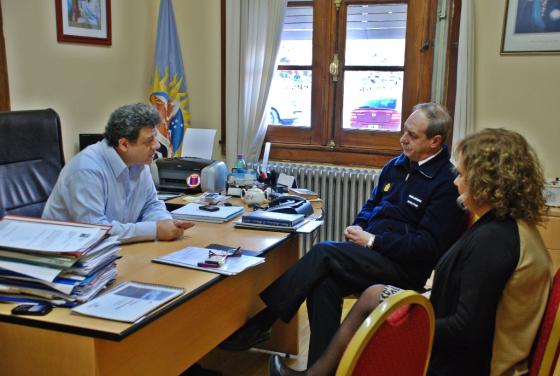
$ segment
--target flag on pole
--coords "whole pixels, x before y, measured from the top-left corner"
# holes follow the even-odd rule
[[[183,139],[185,130],[189,125],[190,115],[187,88],[181,52],[171,0],[161,0],[158,19],[156,46],[155,52],[153,80],[149,99],[151,104],[162,114],[163,122],[158,127],[156,136],[161,145],[158,156],[165,157],[181,156]]]

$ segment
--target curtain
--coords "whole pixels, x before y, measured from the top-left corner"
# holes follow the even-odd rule
[[[0,111],[10,111],[10,102],[9,91],[8,76],[6,55],[4,38],[3,29],[3,18],[0,3]]]
[[[258,160],[266,132],[266,118],[265,113],[268,95],[275,67],[277,52],[280,43],[282,27],[285,10],[287,6],[287,0],[227,0],[226,6],[226,158],[228,166],[234,166],[237,153],[243,153],[248,162],[254,162]]]
[[[455,110],[454,115],[453,141],[457,142],[474,131],[474,8],[473,1],[469,0],[463,0],[461,6],[461,11],[458,52],[457,61],[457,80]]]
[[[445,97],[446,87],[446,70],[447,44],[449,28],[448,4],[450,0],[438,0],[436,29],[434,39],[434,48],[432,74],[431,101],[437,103],[443,103]]]

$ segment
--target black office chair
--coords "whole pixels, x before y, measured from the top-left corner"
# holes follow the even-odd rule
[[[88,146],[96,143],[104,138],[104,134],[102,133],[90,133],[84,134],[80,133],[79,136],[79,150],[81,151],[87,147]]]
[[[59,174],[64,164],[60,120],[57,113],[51,109],[35,110],[0,112],[0,206],[5,210],[6,214],[13,214],[40,217],[46,202],[55,184]]]

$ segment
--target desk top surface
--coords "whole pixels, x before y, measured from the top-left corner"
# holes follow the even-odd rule
[[[285,240],[290,235],[285,233],[266,231],[259,231],[234,228],[233,221],[221,224],[196,222],[195,226],[185,231],[183,239],[170,242],[155,241],[124,245],[121,252],[122,258],[117,261],[118,277],[112,287],[123,281],[135,281],[181,287],[185,289],[185,293],[175,300],[160,308],[136,323],[125,323],[88,317],[77,314],[72,314],[68,308],[56,308],[46,316],[17,316],[10,313],[15,304],[0,304],[0,321],[17,323],[21,324],[110,339],[120,339],[157,318],[161,315],[224,278],[229,278],[218,274],[150,262],[155,257],[181,249],[187,246],[195,246],[204,247],[212,243],[221,244],[251,250],[267,250],[272,248]]]
[[[560,217],[560,207],[554,207],[551,206],[547,207],[548,211],[547,211],[546,215],[550,217]]]

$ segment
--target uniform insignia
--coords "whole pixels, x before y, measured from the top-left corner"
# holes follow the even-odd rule
[[[386,183],[383,189],[384,192],[388,192],[389,191],[391,187],[391,183],[387,183],[387,185]]]

